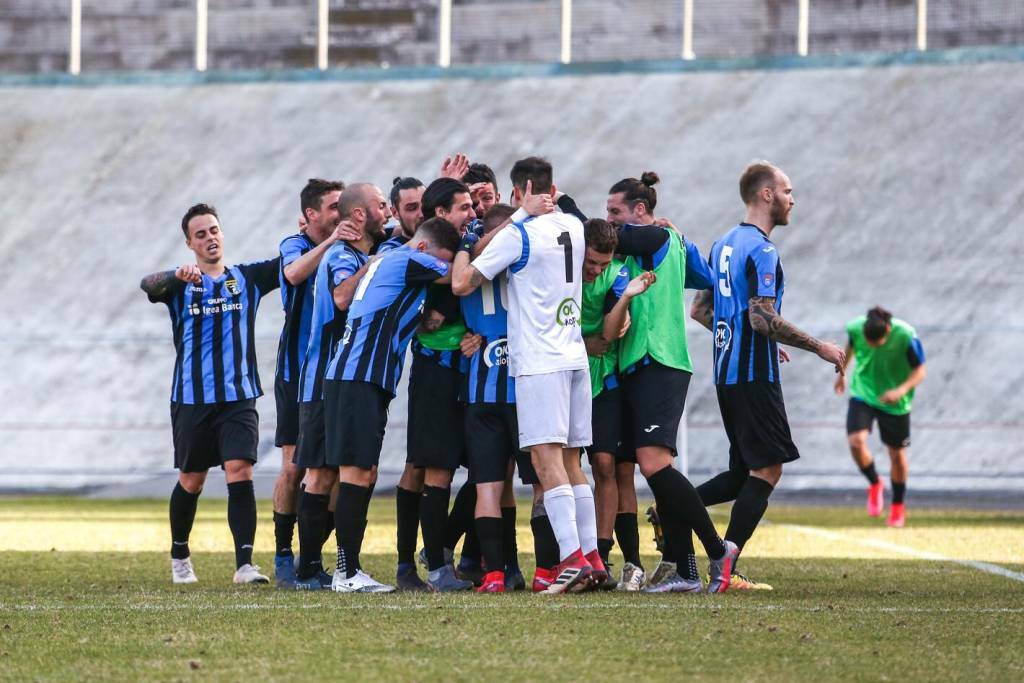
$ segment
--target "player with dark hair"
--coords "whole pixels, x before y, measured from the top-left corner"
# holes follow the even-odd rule
[[[330,587],[331,580],[322,567],[321,551],[324,542],[334,528],[334,517],[330,509],[330,498],[337,485],[337,467],[329,465],[326,458],[323,384],[327,363],[345,327],[347,312],[360,278],[365,272],[369,253],[382,236],[383,226],[389,215],[380,189],[368,183],[352,184],[342,192],[338,201],[340,215],[360,238],[353,240],[336,242],[321,259],[315,278],[311,330],[301,366],[299,393],[300,428],[295,457],[295,465],[305,471],[304,490],[300,496],[298,508],[300,555],[295,588],[311,590]]]
[[[326,433],[326,463],[339,468],[340,489],[335,517],[338,546],[338,562],[332,586],[338,592],[393,592],[394,587],[381,584],[362,571],[360,553],[367,520],[367,513],[386,426],[388,406],[395,394],[409,342],[420,321],[427,284],[448,279],[449,265],[460,242],[457,230],[445,219],[430,219],[421,224],[409,242],[371,262],[354,293],[343,335],[328,365],[324,385],[324,406]]]
[[[421,181],[413,177],[395,177],[390,194],[391,214],[398,222],[389,239],[379,244],[375,253],[383,253],[407,243],[415,232],[417,226],[423,221],[422,204],[422,197],[425,189]]]
[[[780,310],[786,282],[777,249],[769,239],[776,226],[787,225],[794,202],[791,180],[776,166],[764,161],[750,164],[740,178],[740,195],[746,207],[746,219],[713,244],[708,261],[717,278],[712,288],[700,293],[693,303],[690,316],[712,331],[714,338],[714,381],[725,430],[730,442],[729,469],[697,488],[706,506],[734,500],[725,541],[742,551],[764,514],[770,496],[781,477],[784,463],[799,459],[799,452],[792,440],[781,388],[779,364],[789,358],[777,345],[781,343],[811,351],[842,373],[846,356],[837,345],[818,340],[781,317]],[[724,591],[729,585],[730,577],[712,578],[708,592]],[[759,587],[739,576],[734,588],[755,588]]]
[[[461,180],[469,187],[475,213],[481,217],[485,216],[491,208],[502,200],[498,188],[496,175],[490,167],[481,163],[471,163]]]
[[[603,587],[614,588],[616,583],[611,575],[609,559],[613,529],[619,540],[625,561],[620,584],[623,590],[636,591],[642,587],[645,576],[639,553],[636,494],[633,481],[636,459],[628,431],[626,413],[618,370],[618,346],[628,319],[628,308],[633,297],[643,293],[656,279],[653,271],[645,271],[631,281],[625,263],[614,256],[618,243],[618,233],[614,225],[602,219],[590,219],[584,224],[586,244],[583,272],[582,330],[588,354],[591,381],[593,442],[587,449],[595,481],[595,500],[597,519],[598,551],[610,574]]]
[[[509,283],[508,334],[510,373],[516,380],[519,447],[531,450],[532,462],[544,490],[544,505],[559,545],[559,560],[548,593],[584,590],[594,582],[603,582],[606,572],[597,550],[596,523],[592,490],[580,467],[579,448],[591,444],[591,417],[589,368],[580,326],[582,291],[581,271],[585,247],[582,223],[572,215],[551,212],[555,190],[551,163],[536,156],[516,161],[511,173],[514,200],[524,207],[513,216],[513,224],[499,231],[472,262],[461,251],[453,268],[453,291],[464,296],[507,270]]]
[[[345,230],[339,230],[338,198],[344,188],[344,182],[319,179],[310,179],[300,193],[300,205],[306,228],[284,239],[279,246],[281,265],[279,277],[285,318],[279,342],[275,381],[275,395],[277,410],[277,424],[275,444],[282,449],[282,465],[275,482],[273,497],[273,513],[275,536],[274,572],[277,585],[286,588],[295,586],[295,565],[291,546],[296,520],[296,500],[304,472],[293,463],[299,428],[298,377],[302,358],[309,340],[313,303],[313,279],[322,256],[342,235]]]
[[[867,438],[874,422],[878,422],[881,439],[889,452],[891,464],[892,504],[887,525],[902,528],[905,524],[905,496],[908,470],[907,453],[910,443],[910,415],[916,387],[926,378],[925,356],[922,344],[913,327],[881,307],[875,307],[847,324],[848,339],[844,371],[852,359],[857,362],[850,384],[850,398],[847,419],[848,441],[853,459],[869,482],[866,513],[873,517],[881,516],[883,506],[883,485],[876,471],[872,456],[867,446]],[[835,393],[842,394],[845,387],[845,374],[841,373],[835,382]]]
[[[188,544],[199,498],[210,467],[219,466],[224,470],[228,491],[228,521],[235,545],[235,583],[269,583],[269,579],[251,562],[257,517],[252,478],[253,466],[257,459],[258,421],[254,400],[262,394],[252,333],[260,298],[278,288],[278,259],[235,266],[224,265],[223,236],[216,210],[207,203],[190,206],[181,221],[187,247],[195,254],[196,263],[144,277],[140,285],[152,303],[164,303],[170,312],[176,355],[170,405],[175,454],[174,463],[180,474],[170,499],[172,582],[177,583],[197,582]]]
[[[712,581],[728,581],[737,549],[720,538],[693,485],[673,465],[678,430],[693,369],[687,346],[684,320],[675,313],[684,309],[684,288],[705,289],[712,285],[711,273],[695,245],[668,224],[659,225],[653,213],[658,201],[654,185],[660,181],[654,172],[644,172],[640,179],[626,178],[611,186],[607,200],[608,221],[620,226],[618,252],[627,256],[626,265],[632,278],[647,270],[656,273],[658,282],[647,295],[634,299],[629,308],[632,323],[620,343],[618,359],[632,442],[641,471],[651,488],[664,532],[663,557],[643,590],[650,592],[698,592],[703,589],[693,549],[692,532],[696,532],[709,558]]]

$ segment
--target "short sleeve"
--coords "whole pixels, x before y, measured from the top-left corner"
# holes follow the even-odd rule
[[[172,281],[160,294],[154,295],[147,292],[147,297],[150,303],[161,303],[169,305],[182,291],[186,283],[175,277]]]
[[[754,247],[748,257],[746,269],[746,274],[751,296],[768,297],[777,297],[777,277],[779,262],[778,253],[773,244],[765,242]]]
[[[329,275],[329,287],[331,291],[345,280],[355,274],[360,269],[361,265],[349,251],[343,249],[333,254],[329,254],[329,259],[327,265],[327,271]]]
[[[686,268],[684,288],[702,290],[713,289],[715,285],[715,278],[708,263],[701,255],[697,246],[686,238],[682,238],[686,252]]]
[[[411,251],[406,269],[405,282],[409,285],[422,285],[429,284],[447,275],[449,271],[449,265],[433,256],[417,251]]]
[[[477,269],[486,279],[492,280],[503,271],[513,266],[519,266],[514,270],[519,270],[526,265],[529,257],[529,241],[521,224],[513,223],[499,231],[472,262],[473,267]]]
[[[281,268],[285,267],[291,264],[309,250],[309,243],[302,235],[292,235],[281,242],[279,249],[279,253],[281,261]]]
[[[916,368],[925,363],[925,354],[921,340],[915,336],[910,341],[907,351],[907,360],[912,368]]]
[[[621,298],[625,291],[630,281],[628,271],[625,266],[621,266],[611,286],[606,294],[602,313],[607,314],[611,311]]]
[[[240,267],[245,275],[245,277],[255,283],[261,297],[272,291],[277,290],[280,286],[280,281],[278,276],[281,262],[281,256],[276,258],[264,261],[247,264]]]

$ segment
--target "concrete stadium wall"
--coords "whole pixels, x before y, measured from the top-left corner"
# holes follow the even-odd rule
[[[743,216],[735,185],[741,167],[754,158],[769,158],[790,173],[797,192],[793,223],[775,234],[787,274],[786,317],[820,335],[839,340],[846,320],[879,303],[916,325],[927,349],[930,374],[916,401],[911,467],[916,487],[947,491],[1024,490],[1024,371],[1016,356],[1024,341],[1024,308],[1018,302],[1019,265],[1024,259],[1024,176],[1020,175],[1019,141],[1024,139],[1024,64],[718,72],[476,80],[287,83],[177,87],[0,88],[0,300],[4,301],[0,342],[0,489],[74,488],[118,484],[126,495],[138,491],[147,478],[172,471],[168,400],[173,354],[167,314],[137,290],[141,275],[188,261],[178,224],[184,208],[199,200],[219,207],[231,262],[268,258],[296,223],[298,190],[308,176],[386,183],[400,173],[431,179],[442,155],[459,150],[496,168],[505,194],[509,166],[518,157],[539,152],[553,160],[558,186],[576,196],[583,210],[600,216],[607,187],[620,178],[654,168],[662,177],[658,212],[681,225],[703,250]],[[796,352],[783,378],[788,410],[803,458],[787,471],[784,488],[859,488],[862,483],[845,450],[845,400],[832,394],[833,371],[808,353]],[[728,455],[709,374],[711,337],[690,324],[689,341],[696,364],[688,408],[689,464],[696,480],[724,466]],[[270,389],[282,307],[276,294],[265,299],[257,327],[263,387]],[[382,468],[395,472],[404,460],[405,400],[395,401]],[[273,446],[274,402],[261,398],[261,475],[272,476],[279,458]]]

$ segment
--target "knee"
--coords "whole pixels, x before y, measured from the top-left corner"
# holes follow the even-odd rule
[[[224,468],[226,480],[230,483],[253,480],[253,465],[250,461],[244,460],[231,460],[224,463]]]
[[[429,468],[425,470],[424,481],[424,485],[439,488],[446,488],[450,486],[452,478],[452,473],[446,469]]]
[[[183,472],[179,474],[179,483],[185,491],[193,495],[198,495],[203,489],[207,475],[207,472],[191,472],[187,473]]]
[[[858,453],[862,451],[866,448],[867,436],[867,432],[859,431],[848,434],[848,443],[850,448],[854,453]]]
[[[771,465],[771,466],[750,471],[750,475],[757,477],[769,483],[773,488],[777,485],[781,478],[783,469],[781,464]]]
[[[373,483],[373,471],[369,469],[364,469],[353,466],[347,466],[341,468],[339,475],[339,480],[343,483],[369,488]]]
[[[612,482],[616,479],[615,474],[615,467],[613,459],[609,454],[601,454],[593,459],[591,463],[593,475],[594,475],[595,483],[600,484]]]

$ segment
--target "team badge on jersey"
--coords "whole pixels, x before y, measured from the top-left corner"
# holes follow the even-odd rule
[[[762,276],[762,282],[763,286],[768,287],[772,286],[774,279],[774,274],[770,273],[764,273]]]
[[[238,284],[237,279],[231,278],[225,281],[225,287],[229,293],[235,296],[239,295],[241,293],[241,289]]]
[[[573,298],[565,298],[558,306],[556,316],[556,323],[561,326],[566,327],[579,325],[582,317],[579,305]]]

